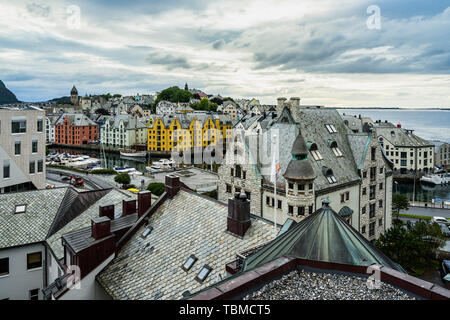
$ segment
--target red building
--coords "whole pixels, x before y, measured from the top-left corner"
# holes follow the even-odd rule
[[[60,144],[78,145],[82,145],[94,140],[98,140],[99,135],[98,132],[98,125],[86,116],[82,114],[63,114],[58,120],[55,125],[55,143]]]

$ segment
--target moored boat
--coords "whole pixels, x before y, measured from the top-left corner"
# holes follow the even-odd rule
[[[147,156],[147,152],[145,151],[130,151],[126,150],[122,151],[121,149],[120,154],[120,155],[128,157],[145,157]]]
[[[450,184],[450,173],[440,173],[442,174],[437,174],[425,175],[422,177],[421,177],[420,181],[426,183],[437,185],[441,185]]]

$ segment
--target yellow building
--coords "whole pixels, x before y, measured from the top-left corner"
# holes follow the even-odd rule
[[[174,147],[178,146],[178,150],[182,151],[194,147],[205,147],[209,145],[216,146],[218,141],[222,141],[224,145],[232,138],[232,124],[231,120],[228,116],[198,113],[185,113],[166,116],[162,118],[159,116],[154,116],[149,119],[147,123],[148,129],[148,151],[162,151],[171,152]]]

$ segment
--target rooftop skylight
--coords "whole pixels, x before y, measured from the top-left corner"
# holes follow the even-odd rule
[[[213,269],[209,266],[205,264],[197,275],[196,278],[197,281],[202,282],[205,280],[212,270]]]
[[[192,256],[189,256],[185,263],[182,267],[185,271],[189,271],[198,259],[195,255],[190,255]]]
[[[15,214],[25,213],[26,211],[26,205],[16,205],[15,208]]]
[[[142,234],[142,238],[146,238],[151,232],[153,229],[153,228],[154,227],[148,226],[144,231]]]

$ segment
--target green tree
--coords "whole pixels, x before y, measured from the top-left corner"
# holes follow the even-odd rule
[[[409,208],[409,203],[408,199],[405,195],[396,193],[392,199],[392,208],[397,214],[397,220],[399,220],[399,214],[400,210],[408,210]]]
[[[206,98],[202,98],[199,102],[190,105],[195,110],[214,111],[214,112],[218,110],[217,109],[218,105],[217,104],[210,101]]]
[[[122,188],[124,188],[125,185],[129,185],[131,181],[131,179],[128,173],[120,173],[115,176],[114,181],[120,184],[122,184]]]
[[[236,103],[233,98],[229,97],[225,97],[224,99],[223,97],[223,102],[227,101],[231,101],[236,104]]]
[[[155,195],[160,196],[164,193],[165,189],[165,184],[163,183],[150,183],[147,188],[147,190],[151,191],[151,193]]]
[[[202,193],[204,195],[214,199],[217,200],[218,193],[217,190],[211,190],[213,191],[209,191]]]
[[[180,102],[185,103],[189,102],[192,97],[193,97],[191,93],[187,91],[181,89],[177,86],[173,86],[173,87],[168,88],[161,91],[158,95],[155,101],[155,105],[157,105],[160,101],[164,100],[169,101],[175,103]]]
[[[400,224],[395,224],[388,230],[375,242],[375,246],[391,259],[400,265],[408,271],[416,275],[422,273],[431,266],[436,265],[437,261],[434,261],[436,250],[444,244],[444,237],[439,226],[424,220],[419,220],[413,225],[409,224],[406,228]]]

